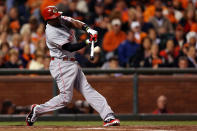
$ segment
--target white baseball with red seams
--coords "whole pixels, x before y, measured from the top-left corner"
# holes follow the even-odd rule
[[[47,24],[46,27],[45,34],[46,32],[46,43],[50,51],[50,55],[55,58],[54,60],[50,62],[50,67],[49,67],[52,77],[56,80],[58,87],[60,91],[60,94],[56,96],[47,102],[43,104],[36,106],[35,110],[36,114],[40,114],[56,110],[62,108],[67,105],[67,103],[71,102],[73,94],[73,88],[75,88],[84,96],[87,101],[100,115],[103,120],[106,116],[106,115],[113,112],[107,102],[105,98],[94,89],[93,89],[87,81],[85,76],[81,69],[75,61],[63,61],[62,57],[74,57],[74,53],[72,53],[68,51],[62,49],[62,45],[67,43],[71,43],[73,42],[69,40],[75,36],[71,36],[71,29],[65,26],[64,22],[71,21],[72,19],[73,18],[62,16],[61,15],[61,20],[62,26],[58,27],[55,27],[51,25]]]

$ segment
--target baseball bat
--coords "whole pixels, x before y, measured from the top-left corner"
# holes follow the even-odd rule
[[[91,50],[90,55],[90,60],[94,60],[94,40],[93,39],[91,45],[91,49],[90,52]]]

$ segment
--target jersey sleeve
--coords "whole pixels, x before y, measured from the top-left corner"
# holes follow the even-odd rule
[[[65,16],[61,16],[61,19],[64,21],[71,22],[73,18]]]
[[[61,23],[64,27],[65,26],[72,28],[72,22],[74,19],[70,17],[65,16],[61,16]]]
[[[61,16],[61,20],[64,25],[68,26],[72,26],[71,22],[72,24],[72,21],[76,21],[81,23],[84,24],[86,24],[84,22],[74,19],[70,17],[65,16]]]

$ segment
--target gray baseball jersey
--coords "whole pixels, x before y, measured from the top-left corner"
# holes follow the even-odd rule
[[[45,29],[46,37],[46,43],[50,51],[50,53],[51,57],[62,58],[67,56],[70,57],[74,57],[74,53],[72,53],[68,51],[62,49],[62,45],[66,44],[67,43],[72,43],[76,42],[76,40],[74,36],[74,31],[65,26],[66,22],[69,21],[67,22],[71,21],[72,18],[63,16],[61,16],[61,24],[63,25],[58,28],[53,26],[52,26],[49,24],[46,25],[46,31]]]
[[[62,16],[62,27],[55,27],[48,24],[46,26],[46,43],[50,51],[50,55],[56,58],[50,62],[50,67],[49,67],[52,77],[56,80],[60,93],[60,94],[56,96],[47,102],[43,104],[38,105],[35,109],[36,114],[41,114],[47,112],[56,110],[61,108],[67,105],[67,103],[71,102],[73,94],[73,88],[75,88],[84,96],[87,101],[100,115],[103,120],[106,116],[106,115],[113,112],[107,102],[105,98],[94,89],[93,89],[87,81],[85,76],[81,69],[75,61],[63,61],[62,57],[74,57],[74,53],[69,52],[62,49],[62,45],[68,43],[72,41],[71,37],[73,37],[71,33],[71,30],[63,24],[64,22],[69,21],[73,18]]]

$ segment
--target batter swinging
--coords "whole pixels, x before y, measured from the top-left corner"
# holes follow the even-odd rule
[[[43,104],[37,105],[36,104],[32,105],[30,112],[26,118],[26,122],[28,126],[32,126],[38,117],[39,116],[44,113],[62,108],[67,105],[67,103],[71,102],[73,94],[73,88],[76,88],[85,98],[90,105],[99,113],[101,117],[104,121],[104,126],[120,126],[120,121],[114,117],[114,114],[107,102],[105,98],[90,86],[90,85],[87,81],[85,76],[81,69],[75,60],[74,56],[74,52],[82,48],[91,43],[93,39],[96,43],[97,35],[97,31],[90,28],[84,23],[80,21],[70,18],[71,17],[61,16],[62,12],[59,12],[55,6],[49,6],[44,9],[43,14],[44,18],[47,22],[45,33],[46,33],[46,43],[50,51],[51,58],[50,67],[49,67],[52,77],[56,80],[60,93],[60,94],[56,96],[47,102]],[[72,28],[82,29],[83,30],[90,34],[91,38],[85,42],[79,43],[75,43],[75,38],[72,32]]]

